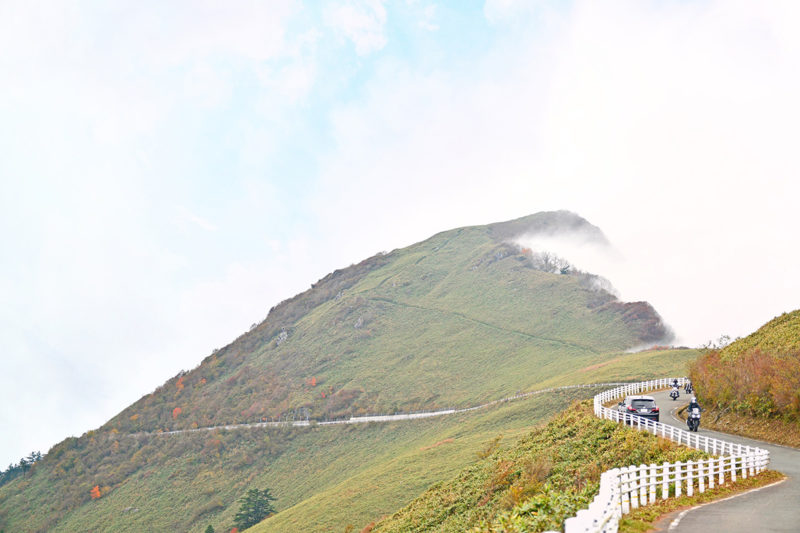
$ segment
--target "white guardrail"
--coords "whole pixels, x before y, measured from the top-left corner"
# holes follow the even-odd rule
[[[605,407],[605,403],[630,395],[645,393],[650,390],[670,387],[674,378],[665,378],[643,382],[629,384],[611,389],[594,396],[594,411],[596,416],[610,420],[624,422],[637,429],[667,438],[673,441],[718,456],[707,460],[632,466],[605,471],[601,476],[599,492],[587,509],[579,511],[576,516],[565,520],[564,533],[589,532],[593,533],[618,531],[618,524],[621,517],[637,507],[653,503],[659,498],[679,497],[684,492],[691,497],[694,493],[696,482],[699,493],[722,484],[728,479],[736,481],[738,475],[744,478],[755,475],[766,469],[769,462],[769,452],[763,449],[729,442],[701,435]],[[686,378],[676,378],[682,387],[686,382]]]

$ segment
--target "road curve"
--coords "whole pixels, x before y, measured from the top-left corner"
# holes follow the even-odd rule
[[[691,533],[711,531],[752,533],[759,532],[800,532],[800,450],[728,434],[711,431],[703,428],[701,422],[699,432],[705,435],[731,442],[760,447],[769,451],[771,460],[770,468],[786,474],[788,478],[785,482],[728,500],[704,506],[686,513],[675,526],[674,522],[669,525],[669,533]],[[668,391],[650,393],[661,408],[660,422],[686,429],[686,423],[678,418],[675,411],[686,403],[687,397],[683,393],[678,401],[672,401],[668,395]]]

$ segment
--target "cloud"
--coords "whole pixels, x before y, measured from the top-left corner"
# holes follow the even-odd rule
[[[291,1],[258,4],[178,3],[147,8],[123,3],[99,11],[93,4],[0,3],[0,71],[6,73],[0,88],[0,238],[5,257],[0,266],[0,342],[5,353],[1,405],[26,406],[29,421],[2,419],[17,434],[33,434],[44,419],[60,418],[44,444],[96,425],[170,376],[237,336],[281,299],[290,297],[329,272],[378,252],[414,243],[447,228],[505,220],[543,210],[570,209],[602,228],[619,255],[589,254],[575,243],[565,256],[609,279],[627,300],[648,299],[687,343],[698,344],[722,334],[743,335],[800,301],[800,284],[791,267],[800,262],[795,232],[798,156],[800,19],[798,3],[632,2],[517,3],[505,0],[441,17],[433,3],[395,7],[383,2],[352,2],[316,9]],[[15,439],[0,455],[14,461],[37,446]],[[397,35],[409,40],[409,47],[387,45]],[[38,401],[24,387],[53,394]],[[48,366],[54,370],[26,374],[26,368]],[[451,31],[456,19],[470,32]],[[82,396],[100,398],[87,408]]]
[[[428,31],[436,31],[439,29],[439,25],[436,21],[437,13],[437,4],[429,4],[422,7],[421,17],[418,23],[419,27]]]
[[[484,15],[490,23],[500,25],[515,21],[522,17],[529,15],[539,9],[546,8],[548,4],[539,0],[486,0],[483,9]]]
[[[619,289],[624,300],[649,300],[675,329],[681,341],[697,345],[722,333],[745,335],[773,316],[799,306],[800,290],[789,266],[800,261],[792,229],[795,225],[792,203],[800,194],[797,156],[800,83],[798,37],[787,20],[800,22],[795,4],[783,3],[764,8],[721,2],[697,4],[671,3],[656,7],[648,4],[576,2],[571,10],[549,19],[547,32],[513,34],[471,61],[464,70],[420,72],[398,61],[386,63],[368,83],[363,100],[338,107],[332,116],[337,149],[322,165],[317,211],[336,241],[363,253],[391,242],[400,246],[428,236],[429,230],[502,220],[542,210],[569,208],[603,229],[620,253],[616,260],[590,263]],[[358,243],[347,240],[349,235],[358,235]]]
[[[248,186],[247,180],[264,174],[264,146],[251,146],[240,162],[225,144],[226,120],[246,87],[266,99],[271,94],[286,94],[285,100],[303,98],[313,83],[314,70],[303,71],[314,44],[308,33],[287,37],[285,28],[293,17],[303,15],[295,2],[278,2],[241,8],[203,2],[154,6],[146,9],[120,3],[101,11],[82,1],[69,4],[2,3],[0,11],[0,70],[5,73],[0,91],[0,177],[0,236],[5,258],[0,267],[0,286],[6,304],[0,312],[0,345],[4,354],[1,376],[2,425],[16,436],[0,445],[0,458],[13,461],[34,448],[44,450],[60,439],[98,425],[181,368],[192,366],[212,348],[230,341],[279,299],[307,285],[303,268],[287,269],[277,261],[266,266],[257,260],[231,276],[230,256],[246,257],[248,236],[238,232],[263,223],[262,209],[272,206],[247,192],[272,188]],[[230,296],[260,303],[207,301],[209,278],[228,285]],[[270,61],[280,62],[279,81],[261,84],[256,72]],[[255,276],[270,278],[266,292],[245,293],[238,284],[249,281],[253,290],[265,286]],[[211,180],[215,166],[226,168],[225,180]],[[227,308],[225,317],[213,316],[220,304]],[[261,143],[259,124],[252,143]],[[203,129],[213,122],[215,137]],[[239,169],[248,177],[237,183]]]
[[[363,56],[381,50],[387,43],[385,27],[387,18],[387,14],[384,4],[384,0],[350,0],[342,4],[334,4],[325,11],[325,20],[327,25],[333,28],[353,43],[357,54]]]
[[[206,231],[218,231],[218,227],[212,223],[197,215],[184,206],[177,206],[177,218],[180,223],[188,222],[201,228]]]

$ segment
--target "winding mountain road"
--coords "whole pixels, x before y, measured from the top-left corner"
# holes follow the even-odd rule
[[[701,422],[699,433],[731,442],[760,447],[769,450],[771,459],[770,468],[781,472],[788,476],[787,480],[781,483],[723,501],[713,503],[689,511],[679,517],[678,513],[664,524],[662,531],[673,533],[693,533],[711,531],[752,533],[771,532],[800,532],[800,450],[728,434],[711,431],[703,428]],[[668,391],[650,393],[661,408],[661,422],[686,430],[686,423],[677,417],[675,411],[686,403],[686,395],[682,394],[678,401],[672,401],[668,395]]]

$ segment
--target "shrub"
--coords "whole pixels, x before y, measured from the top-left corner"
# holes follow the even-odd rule
[[[723,358],[719,351],[711,351],[701,356],[691,365],[689,374],[700,400],[719,410],[731,410],[745,415],[765,417],[784,417],[795,420],[800,420],[800,352],[785,354],[779,357],[768,354],[758,349],[753,349],[739,354],[736,358]]]

